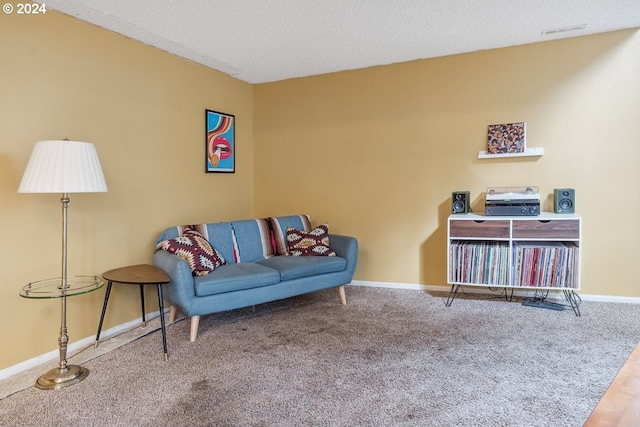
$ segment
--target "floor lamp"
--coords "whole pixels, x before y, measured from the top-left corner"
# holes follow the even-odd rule
[[[68,193],[97,192],[107,192],[107,187],[94,144],[83,142],[65,140],[38,141],[33,150],[19,188],[18,193],[62,193],[62,276],[49,291],[51,296],[59,297],[61,301],[61,324],[59,340],[59,366],[42,375],[36,382],[37,387],[43,389],[56,389],[79,382],[88,375],[88,370],[82,366],[68,365],[66,358],[68,339],[66,321],[66,302],[68,294],[72,295],[67,274],[67,209],[69,201]]]

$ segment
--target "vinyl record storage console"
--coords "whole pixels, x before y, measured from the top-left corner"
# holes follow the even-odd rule
[[[575,292],[580,290],[581,244],[581,218],[576,215],[544,212],[536,216],[488,216],[470,213],[466,214],[451,214],[448,219],[448,284],[452,285],[446,305],[450,306],[461,285],[495,288],[510,288],[512,297],[514,289],[540,290],[545,296],[548,291],[562,291],[575,314],[579,315],[578,301],[579,297]]]

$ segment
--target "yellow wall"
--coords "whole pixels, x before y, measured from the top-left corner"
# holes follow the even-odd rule
[[[315,224],[328,220],[332,232],[356,235],[360,243],[360,260],[355,279],[446,286],[446,221],[450,211],[451,191],[471,190],[474,210],[483,211],[484,193],[489,186],[539,185],[544,209],[551,212],[553,188],[576,188],[577,213],[583,217],[582,293],[638,297],[640,221],[639,173],[640,147],[640,33],[632,30],[387,66],[259,85],[255,89],[255,215],[309,212]],[[487,124],[526,121],[528,147],[544,147],[543,157],[478,160],[477,152],[486,148]]]
[[[97,27],[50,10],[43,16],[0,15],[0,224],[4,243],[0,245],[2,276],[0,288],[0,313],[1,369],[56,349],[60,325],[60,301],[27,300],[17,294],[27,282],[60,276],[62,228],[60,194],[17,194],[17,190],[34,144],[37,140],[67,138],[95,143],[109,188],[107,193],[69,195],[69,275],[100,274],[108,269],[151,261],[155,239],[169,225],[252,217],[253,209],[253,87],[228,76]],[[204,173],[204,115],[207,108],[236,115],[237,158],[235,174]],[[70,343],[96,334],[105,288],[98,291],[68,299],[68,319]],[[139,289],[114,286],[105,322],[104,330],[140,317]],[[147,289],[147,311],[158,310],[154,289]]]

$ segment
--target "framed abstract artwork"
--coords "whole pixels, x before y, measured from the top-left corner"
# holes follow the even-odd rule
[[[235,173],[235,116],[206,109],[205,121],[206,125],[205,134],[206,164],[205,172],[210,173],[214,172]]]
[[[516,123],[500,124],[488,125],[488,137],[487,154],[493,154],[516,153],[524,153],[526,149],[526,126],[525,122],[520,122]]]

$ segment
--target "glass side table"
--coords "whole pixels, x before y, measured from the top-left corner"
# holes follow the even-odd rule
[[[102,287],[104,283],[99,276],[77,276],[67,278],[65,287],[62,278],[53,278],[29,283],[23,287],[19,293],[21,297],[33,299],[46,299],[61,298],[61,326],[59,340],[59,366],[48,371],[37,380],[35,386],[40,389],[48,390],[52,389],[56,390],[79,382],[88,376],[89,372],[87,368],[76,365],[68,365],[66,360],[68,339],[66,323],[66,297],[85,294],[96,290]]]
[[[24,286],[20,292],[20,296],[25,298],[46,299],[59,298],[63,296],[62,282],[62,278],[55,278],[51,279],[47,279],[30,283]],[[65,292],[67,296],[73,296],[88,293],[98,289],[102,287],[104,283],[102,279],[97,276],[78,276],[76,277],[71,277],[67,279],[67,287]]]

